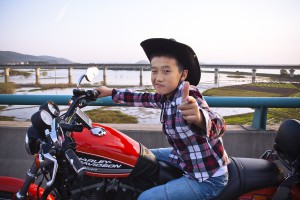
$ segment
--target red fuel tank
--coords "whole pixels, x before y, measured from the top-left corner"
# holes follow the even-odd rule
[[[83,132],[73,132],[71,135],[77,145],[76,148],[76,153],[78,157],[82,163],[87,169],[86,175],[100,177],[125,177],[129,176],[135,165],[140,154],[140,144],[131,138],[121,132],[104,125],[93,123],[93,127],[91,130],[84,128]]]

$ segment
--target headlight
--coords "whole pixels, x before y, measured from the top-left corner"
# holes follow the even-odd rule
[[[30,126],[27,130],[27,132],[25,138],[25,145],[26,151],[27,151],[29,155],[33,155],[39,152],[40,148],[40,142],[43,138],[37,129],[32,126]]]
[[[45,110],[39,110],[38,112],[34,113],[31,117],[31,121],[33,126],[34,126],[41,134],[42,132],[44,137],[44,132],[46,129],[50,129],[51,125],[53,119],[50,113]]]

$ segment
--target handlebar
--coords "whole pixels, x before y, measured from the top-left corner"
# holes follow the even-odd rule
[[[85,168],[82,163],[81,163],[79,159],[72,149],[67,149],[69,150],[65,151],[65,155],[72,167],[79,177],[85,174],[86,170],[86,166]]]
[[[70,107],[64,117],[63,120],[65,120],[72,114],[76,107],[85,107],[79,105],[84,101],[82,100],[91,101],[96,101],[97,97],[99,96],[99,92],[96,90],[88,90],[78,89],[74,89],[73,91],[72,104],[71,103]]]

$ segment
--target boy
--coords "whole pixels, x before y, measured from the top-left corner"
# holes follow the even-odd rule
[[[173,200],[180,199],[211,199],[217,196],[223,189],[226,185],[228,180],[227,168],[228,158],[223,146],[220,136],[224,135],[225,127],[225,123],[222,117],[210,110],[206,102],[202,97],[201,93],[194,87],[199,84],[201,74],[199,62],[193,50],[187,45],[177,42],[173,39],[154,38],[143,41],[141,45],[145,52],[151,64],[151,82],[157,93],[137,92],[126,90],[111,89],[106,87],[101,87],[97,89],[100,93],[99,97],[112,96],[113,100],[118,103],[125,103],[131,106],[139,106],[157,108],[162,109],[160,119],[163,126],[163,131],[169,141],[171,148],[152,149],[158,160],[162,160],[170,163],[182,169],[186,173],[183,177],[145,191],[139,196],[138,200],[169,199]]]

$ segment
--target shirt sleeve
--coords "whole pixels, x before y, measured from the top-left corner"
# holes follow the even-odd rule
[[[216,138],[221,137],[224,133],[226,129],[226,125],[225,121],[222,116],[215,112],[211,111],[207,103],[200,92],[196,89],[191,89],[189,95],[194,97],[196,100],[199,106],[200,112],[202,112],[206,122],[206,130],[202,130],[199,126],[193,124],[191,128],[194,132],[198,133],[203,134],[210,138]]]
[[[112,94],[112,100],[116,103],[124,103],[130,106],[139,107],[156,108],[160,108],[162,107],[161,100],[162,96],[156,93],[140,92],[135,91],[127,89],[113,89]]]

